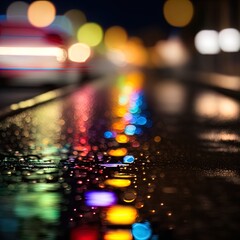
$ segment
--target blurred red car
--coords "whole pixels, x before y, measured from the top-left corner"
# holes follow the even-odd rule
[[[54,30],[40,28],[36,28],[26,23],[0,22],[0,81],[4,78],[7,85],[36,85],[55,84],[59,85],[77,82],[81,76],[78,68],[74,67],[74,63],[68,60],[67,54],[68,42],[67,44],[68,38],[67,37]]]

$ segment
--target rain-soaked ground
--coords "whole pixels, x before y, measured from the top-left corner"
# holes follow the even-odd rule
[[[33,240],[37,239],[60,240],[148,240],[183,240],[240,239],[240,125],[239,121],[240,107],[238,95],[230,90],[223,91],[208,84],[196,84],[195,76],[179,78],[164,76],[158,73],[145,74],[135,71],[114,76],[107,80],[96,81],[85,85],[66,96],[22,111],[5,118],[0,123],[0,240]]]

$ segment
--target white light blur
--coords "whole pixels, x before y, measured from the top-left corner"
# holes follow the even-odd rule
[[[120,67],[126,66],[126,57],[122,51],[118,50],[109,50],[107,53],[107,57],[111,62]]]
[[[9,56],[43,56],[56,57],[58,61],[65,61],[67,56],[65,50],[57,47],[10,47],[6,46],[4,47],[0,47],[0,55]]]
[[[195,109],[198,115],[202,117],[211,118],[215,118],[219,120],[228,120],[237,119],[239,116],[240,111],[239,104],[235,101],[229,98],[223,96],[219,94],[214,94],[210,92],[206,92],[199,95],[195,103]]]
[[[81,63],[86,61],[91,55],[91,49],[88,45],[81,43],[75,43],[69,47],[68,54],[70,60],[74,62],[78,62]]]
[[[220,31],[219,36],[219,40],[220,48],[225,52],[238,52],[240,49],[240,32],[236,29],[232,28],[228,28]]]
[[[185,89],[179,84],[173,82],[169,80],[170,81],[163,82],[156,85],[153,93],[157,101],[157,110],[160,110],[165,112],[169,114],[177,114],[182,112],[184,108],[185,105],[186,95]]]
[[[198,32],[195,37],[195,46],[197,50],[200,54],[206,54],[210,55],[219,53],[220,51],[218,36],[218,32],[214,30],[203,30],[199,32]]]
[[[179,66],[186,63],[188,61],[189,57],[188,51],[187,50],[183,44],[180,38],[170,38],[169,40],[165,41],[159,41],[156,46],[156,50],[160,58],[160,61],[164,63],[165,65],[170,66]]]

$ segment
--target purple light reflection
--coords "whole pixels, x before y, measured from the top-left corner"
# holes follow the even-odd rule
[[[115,204],[116,204],[117,200],[117,196],[113,192],[97,190],[92,190],[94,191],[87,191],[85,194],[85,202],[87,206],[96,207],[104,207],[111,206]]]

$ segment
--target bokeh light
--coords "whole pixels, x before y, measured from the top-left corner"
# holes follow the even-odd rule
[[[85,14],[80,10],[76,9],[72,9],[68,11],[63,15],[68,18],[71,23],[73,31],[73,35],[75,35],[77,32],[80,26],[82,26],[85,22],[86,24],[87,19]]]
[[[132,240],[132,236],[131,231],[126,229],[127,230],[123,229],[118,229],[116,230],[110,230],[106,232],[103,239],[106,240]]]
[[[8,6],[6,14],[8,20],[19,21],[23,21],[27,20],[27,14],[29,6],[30,5],[25,2],[21,1],[16,1],[14,2]]]
[[[240,110],[239,106],[237,102],[229,98],[220,95],[214,95],[210,92],[206,92],[199,95],[199,96],[196,100],[195,105],[195,109],[197,114],[202,117],[209,118],[213,118],[224,121],[224,120],[237,119],[239,116]]]
[[[59,31],[67,34],[72,36],[73,34],[73,30],[72,25],[70,21],[66,16],[62,15],[57,15],[54,20],[51,24],[51,28],[52,27]]]
[[[105,207],[110,206],[116,204],[117,200],[117,199],[116,195],[112,192],[106,191],[100,191],[94,190],[96,191],[87,191],[85,194],[85,201],[87,206],[96,207]]]
[[[123,159],[123,163],[133,163],[134,161],[134,156],[130,155],[126,155]]]
[[[35,1],[29,6],[28,11],[28,16],[29,22],[33,25],[37,27],[46,27],[50,25],[54,20],[55,19],[56,11],[55,7],[51,2],[47,1]]]
[[[223,29],[219,34],[219,40],[220,48],[225,52],[238,52],[240,49],[240,33],[237,29],[231,28],[227,28],[229,29]]]
[[[156,59],[154,59],[154,63],[158,66],[170,66],[174,67],[176,66],[180,66],[186,63],[189,59],[189,54],[186,48],[183,43],[179,38],[175,37],[165,41],[160,41],[156,44],[155,48],[157,55]]]
[[[94,226],[85,225],[83,226],[79,226],[81,227],[74,228],[71,230],[70,239],[71,240],[98,240],[99,232],[98,228]]]
[[[145,240],[149,239],[152,234],[152,231],[149,223],[147,222],[143,223],[137,223],[133,224],[132,229],[132,233],[134,237],[135,240]]]
[[[136,37],[137,38],[132,38],[128,41],[124,47],[123,51],[127,62],[130,64],[138,66],[142,66],[146,65],[148,58],[147,52],[145,48],[140,39]]]
[[[138,214],[137,210],[133,207],[130,206],[116,205],[109,208],[108,209],[106,213],[106,221],[110,223],[111,224],[128,225],[133,224],[136,220]]]
[[[121,48],[126,44],[128,36],[126,30],[123,28],[119,26],[113,26],[113,27],[108,28],[105,34],[104,41],[105,45],[110,49],[117,49]]]
[[[129,137],[124,134],[118,134],[116,137],[116,141],[119,143],[127,143],[129,141]]]
[[[193,4],[188,0],[169,0],[165,2],[163,11],[165,19],[171,25],[177,27],[183,27],[189,24],[193,16],[194,11]]]
[[[78,31],[77,36],[79,42],[84,43],[92,47],[94,47],[100,44],[103,38],[103,31],[100,25],[92,22],[93,23],[87,23],[81,26]]]
[[[108,154],[111,156],[117,157],[124,156],[127,154],[127,149],[125,148],[120,148],[116,149],[112,149],[108,151]]]
[[[201,30],[200,33],[199,31],[195,37],[195,46],[199,53],[203,54],[207,54],[211,55],[212,54],[216,54],[220,52],[220,50],[218,38],[218,32],[214,30]]]
[[[130,180],[126,179],[119,179],[115,178],[117,179],[107,179],[104,183],[104,184],[115,187],[126,187],[130,186],[131,182]]]
[[[76,43],[72,45],[71,45],[68,50],[68,55],[70,60],[74,62],[78,62],[81,63],[86,61],[91,55],[91,50],[89,46],[85,44],[81,43]]]

